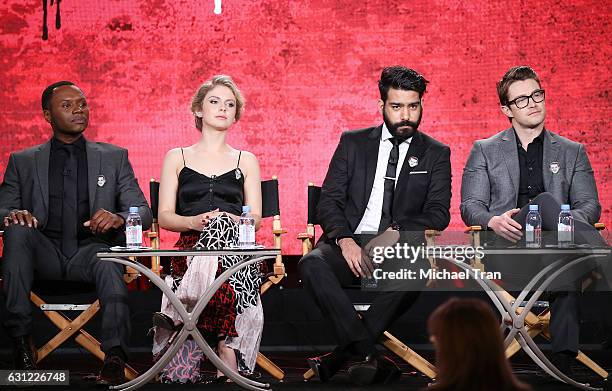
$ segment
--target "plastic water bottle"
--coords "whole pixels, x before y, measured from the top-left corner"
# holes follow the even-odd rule
[[[574,228],[574,223],[573,218],[570,211],[570,206],[567,204],[562,204],[558,219],[558,247],[569,247],[573,244]]]
[[[129,248],[140,248],[142,245],[142,223],[141,218],[138,212],[140,208],[136,207],[129,207],[129,214],[126,221],[126,246]]]
[[[239,238],[238,243],[239,247],[253,247],[255,244],[255,220],[250,211],[250,206],[242,206],[242,213],[240,217],[239,224]]]
[[[541,228],[542,224],[540,215],[538,205],[529,205],[529,213],[527,214],[525,226],[525,239],[526,247],[533,248],[541,248]]]

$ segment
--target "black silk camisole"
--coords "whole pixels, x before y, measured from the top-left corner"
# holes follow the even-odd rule
[[[223,212],[228,212],[239,216],[242,212],[242,207],[244,204],[244,195],[243,191],[244,181],[244,176],[239,167],[238,168],[241,154],[240,150],[238,161],[236,168],[220,175],[216,175],[208,176],[198,172],[186,166],[183,154],[184,167],[181,170],[178,177],[178,187],[176,213],[185,216],[192,216],[218,209]]]

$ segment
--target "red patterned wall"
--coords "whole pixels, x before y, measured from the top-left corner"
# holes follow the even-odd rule
[[[586,145],[594,167],[604,212],[602,220],[610,225],[612,216],[611,155],[606,151],[612,141],[610,98],[612,41],[610,6],[606,1],[563,2],[555,0],[501,2],[445,0],[418,2],[387,0],[353,1],[223,0],[221,14],[213,14],[214,0],[189,1],[149,0],[120,1],[66,0],[61,2],[61,29],[55,29],[56,4],[48,7],[49,40],[41,40],[43,13],[41,0],[10,0],[0,3],[0,113],[2,121],[0,136],[0,173],[4,172],[9,152],[46,141],[51,133],[42,117],[39,102],[41,90],[52,82],[68,78],[82,87],[91,102],[91,124],[86,137],[127,147],[140,182],[145,189],[150,177],[158,177],[164,153],[172,147],[189,145],[198,139],[189,110],[190,97],[201,82],[216,73],[232,74],[247,97],[245,117],[230,132],[229,142],[237,148],[250,150],[259,157],[264,178],[276,174],[280,177],[282,217],[289,234],[285,236],[285,252],[291,254],[301,251],[295,237],[305,224],[306,182],[321,182],[341,131],[378,124],[376,80],[383,66],[401,63],[419,70],[432,82],[424,101],[423,131],[452,146],[453,182],[452,227],[462,227],[458,209],[461,172],[473,141],[491,135],[509,124],[499,111],[494,84],[511,65],[528,64],[537,69],[547,91],[548,127]],[[165,244],[169,246],[175,236],[166,234]]]

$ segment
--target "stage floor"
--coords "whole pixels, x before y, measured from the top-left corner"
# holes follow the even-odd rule
[[[286,372],[285,380],[280,383],[268,376],[262,375],[262,381],[271,383],[274,390],[292,390],[296,389],[305,390],[333,389],[352,390],[402,390],[421,389],[427,387],[428,379],[415,373],[413,368],[406,364],[395,356],[389,355],[402,369],[403,375],[399,382],[392,385],[364,387],[352,386],[348,379],[346,370],[342,371],[329,382],[324,384],[316,380],[307,383],[302,381],[302,374],[308,369],[304,357],[313,356],[313,352],[267,352],[267,356]],[[93,379],[101,364],[86,352],[80,353],[58,351],[49,357],[41,364],[41,369],[70,369],[70,388],[43,387],[42,390],[63,389],[77,390],[90,389],[105,389],[96,385]],[[523,381],[531,385],[534,390],[571,390],[572,388],[554,380],[538,368],[526,355],[519,353],[511,360],[515,374]],[[146,390],[177,390],[203,388],[209,390],[236,390],[240,388],[233,384],[211,385],[175,385],[151,383],[141,389]],[[602,386],[602,379],[577,362],[573,367],[578,380],[590,382],[593,386]],[[586,352],[607,370],[612,370],[612,351],[595,350]],[[145,370],[150,366],[151,358],[150,354],[142,352],[132,354],[130,362],[135,369],[141,371]],[[10,365],[10,356],[5,353],[0,356],[0,363],[3,369]],[[434,352],[430,350],[418,351],[426,358],[433,361]]]

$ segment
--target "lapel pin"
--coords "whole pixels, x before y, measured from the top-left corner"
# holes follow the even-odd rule
[[[408,161],[409,166],[412,168],[413,168],[418,165],[418,158],[415,156],[411,156]]]
[[[103,187],[105,185],[106,181],[106,180],[104,175],[98,175],[97,180],[97,186],[99,187]]]
[[[239,180],[242,176],[241,170],[238,168],[235,169],[235,174],[236,180]]]
[[[560,166],[558,162],[552,162],[550,165],[550,169],[553,174],[557,174],[559,172]]]

